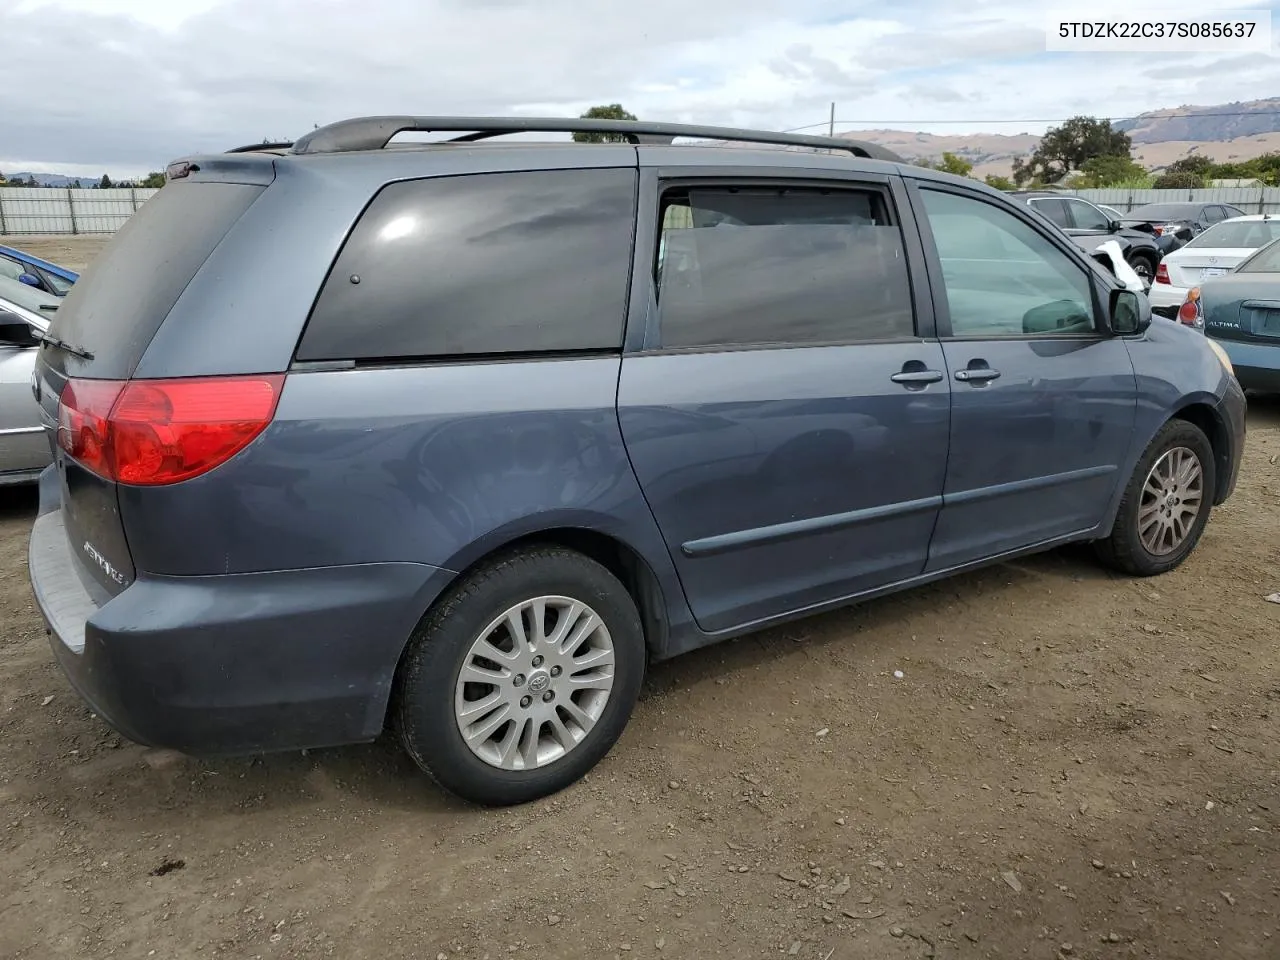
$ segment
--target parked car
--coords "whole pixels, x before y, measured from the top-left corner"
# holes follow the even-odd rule
[[[627,724],[648,663],[813,613],[1070,542],[1093,542],[1106,563],[1135,576],[1157,575],[1181,565],[1235,485],[1244,439],[1244,398],[1219,347],[1186,327],[1163,320],[1052,224],[983,184],[902,163],[880,147],[838,139],[623,121],[378,117],[320,127],[288,148],[196,157],[169,166],[170,183],[131,218],[65,300],[39,353],[35,388],[56,461],[43,475],[29,555],[31,581],[59,664],[95,711],[131,739],[197,754],[247,753],[373,740],[390,723],[415,761],[449,791],[487,805],[526,802],[574,783],[606,754]],[[616,133],[631,143],[468,143],[524,131]],[[822,151],[671,146],[673,136],[818,148]],[[400,131],[461,133],[449,142],[382,149]]]
[[[39,409],[32,396],[31,386],[39,334],[43,334],[60,301],[56,297],[0,274],[0,486],[31,483],[51,461],[51,445],[40,420]]]
[[[1157,270],[1156,280],[1148,295],[1154,312],[1172,318],[1184,303],[1188,289],[1209,278],[1224,275],[1255,251],[1280,236],[1280,220],[1267,215],[1247,215],[1223,221],[1210,227],[1178,250],[1165,256]]]
[[[1177,315],[1179,321],[1218,342],[1228,356],[1242,388],[1266,392],[1280,392],[1280,240],[1272,240],[1242,261],[1227,274],[1213,277],[1188,290],[1186,298]]]
[[[1133,209],[1122,219],[1127,228],[1146,227],[1153,231],[1156,236],[1162,236],[1186,230],[1190,233],[1189,241],[1213,225],[1227,219],[1245,216],[1245,212],[1229,204],[1202,202],[1161,202],[1139,206]]]
[[[1026,204],[1060,228],[1079,246],[1091,254],[1106,240],[1115,239],[1121,246],[1127,262],[1147,286],[1151,286],[1162,254],[1155,239],[1149,232],[1127,229],[1092,203],[1081,198],[1048,191],[1013,191],[1008,195]]]
[[[16,279],[37,289],[57,297],[65,296],[78,278],[79,273],[11,247],[0,245],[0,276]]]

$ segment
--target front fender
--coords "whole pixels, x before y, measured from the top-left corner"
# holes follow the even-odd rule
[[[1139,460],[1158,432],[1172,418],[1182,416],[1197,422],[1206,417],[1222,437],[1233,443],[1234,430],[1224,411],[1224,405],[1236,402],[1231,378],[1201,333],[1159,316],[1153,316],[1151,325],[1143,336],[1125,341],[1135,370],[1137,401],[1132,442],[1121,475],[1123,479],[1118,485],[1099,533],[1104,536],[1110,531],[1128,482]],[[1228,468],[1240,452],[1230,448],[1219,456],[1218,469]]]

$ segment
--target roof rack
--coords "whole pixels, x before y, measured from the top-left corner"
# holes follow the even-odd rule
[[[676,137],[690,137],[723,141],[806,147],[847,152],[859,157],[903,163],[902,157],[878,145],[857,140],[732,128],[655,122],[576,118],[377,116],[344,120],[310,131],[293,143],[290,149],[293,154],[315,154],[384,149],[397,134],[405,132],[467,132],[444,143],[468,143],[514,133],[539,132],[616,134],[625,137],[631,144],[654,143],[670,144]]]
[[[225,152],[229,153],[264,152],[286,150],[293,146],[293,142],[261,142],[263,143],[250,144],[236,147]]]

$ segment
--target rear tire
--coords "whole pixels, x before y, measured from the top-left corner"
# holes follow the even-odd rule
[[[1095,546],[1102,561],[1126,574],[1144,577],[1159,575],[1178,567],[1196,547],[1208,520],[1216,487],[1215,461],[1212,446],[1202,430],[1190,422],[1175,419],[1165,424],[1141,456],[1127,485],[1111,534]]]
[[[1157,266],[1153,258],[1146,254],[1136,253],[1129,260],[1130,266],[1138,275],[1146,287],[1150,287],[1154,282]]]
[[[467,576],[437,603],[412,637],[398,680],[396,725],[407,753],[439,786],[469,801],[490,807],[525,803],[559,791],[580,779],[608,753],[627,724],[642,686],[646,657],[643,631],[636,605],[623,585],[602,565],[569,549],[548,546],[524,549],[502,556]]]

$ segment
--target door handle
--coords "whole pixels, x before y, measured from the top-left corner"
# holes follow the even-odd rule
[[[944,375],[941,371],[927,370],[915,370],[899,372],[891,376],[891,380],[896,383],[913,385],[935,383],[943,380]]]
[[[955,373],[955,378],[960,381],[978,384],[983,384],[1001,377],[999,371],[989,368],[977,368],[960,370]]]

